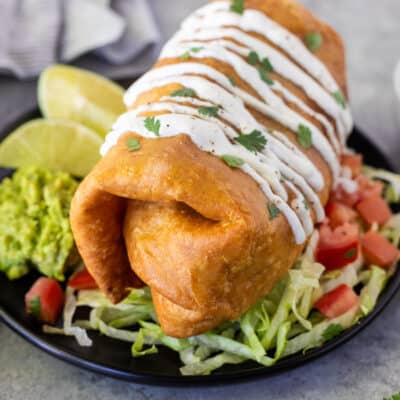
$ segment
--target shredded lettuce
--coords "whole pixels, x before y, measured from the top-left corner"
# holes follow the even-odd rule
[[[360,299],[360,308],[363,314],[366,315],[372,311],[376,304],[378,298],[380,294],[384,288],[387,280],[387,273],[381,268],[376,266],[372,266],[369,280],[364,287],[361,292]]]

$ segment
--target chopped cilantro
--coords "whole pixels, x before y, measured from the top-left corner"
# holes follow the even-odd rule
[[[274,82],[273,81],[268,75],[267,71],[262,67],[258,68],[258,69],[261,79],[269,85],[273,85]]]
[[[340,90],[339,90],[333,93],[332,94],[333,97],[339,105],[341,105],[344,110],[346,107],[346,99],[342,91]]]
[[[154,117],[149,117],[145,119],[144,124],[145,128],[149,131],[154,133],[156,136],[160,136],[160,133],[159,133],[161,125],[160,121],[158,120]]]
[[[268,209],[270,218],[270,220],[277,218],[281,211],[279,209],[275,204],[272,203],[268,205]]]
[[[346,259],[350,259],[354,257],[356,253],[356,249],[354,248],[349,249],[347,252],[344,253],[344,258]]]
[[[297,140],[301,146],[307,149],[311,148],[312,146],[312,134],[311,130],[307,126],[300,124],[298,128],[297,135]]]
[[[197,53],[203,49],[203,47],[193,47],[188,50],[181,55],[180,58],[183,61],[187,61],[190,57],[192,52],[193,53]]]
[[[232,86],[236,86],[236,82],[234,77],[230,76],[228,78],[230,82],[232,85]]]
[[[231,8],[230,6],[231,11],[232,11],[241,15],[243,14],[244,10],[244,0],[232,0],[231,3]]]
[[[248,55],[247,59],[248,61],[251,65],[255,65],[259,63],[260,61],[260,59],[258,53],[254,51],[251,51]]]
[[[262,64],[265,70],[265,71],[269,72],[273,72],[273,68],[268,57],[266,57],[262,60]]]
[[[255,130],[248,134],[242,134],[234,139],[235,141],[239,143],[243,146],[250,151],[257,152],[263,150],[267,142],[266,138],[264,136],[260,131],[256,130]]]
[[[198,107],[198,112],[203,115],[211,117],[215,117],[218,115],[219,109],[218,107],[200,107],[199,109]]]
[[[244,163],[244,161],[240,158],[235,156],[229,155],[222,155],[221,158],[227,165],[233,168],[237,168],[243,165]]]
[[[127,147],[130,152],[133,151],[139,150],[141,147],[140,142],[135,138],[128,138],[126,142]]]
[[[196,92],[193,89],[185,87],[176,91],[171,94],[172,97],[194,97],[196,96]]]
[[[309,205],[306,199],[304,197],[303,199],[303,203],[306,210],[309,210]]]
[[[39,319],[41,312],[41,303],[40,298],[39,296],[35,296],[31,298],[29,302],[29,308],[28,312]]]
[[[305,36],[305,42],[308,48],[313,52],[314,52],[319,49],[322,44],[323,40],[321,34],[320,34],[316,32],[312,32]]]

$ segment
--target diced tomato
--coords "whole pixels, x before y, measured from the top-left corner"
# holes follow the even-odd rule
[[[335,228],[346,223],[355,221],[357,217],[357,213],[353,209],[349,207],[344,204],[337,202],[333,201],[329,202],[325,208],[327,218],[329,219],[329,225],[333,228]]]
[[[351,170],[353,179],[354,178],[361,174],[362,160],[362,156],[359,154],[343,154],[341,157],[341,162],[342,166],[348,167]]]
[[[399,251],[396,247],[380,234],[374,231],[368,231],[363,237],[361,242],[362,244],[362,249],[364,256],[369,264],[377,265],[384,268],[388,268],[396,261],[399,256]]]
[[[363,175],[361,175],[357,177],[356,181],[358,185],[359,189],[359,199],[360,201],[370,197],[377,197],[382,196],[384,185],[383,183],[379,181],[375,181],[371,180]]]
[[[356,190],[352,192],[348,192],[344,189],[342,185],[338,185],[338,187],[336,187],[335,191],[331,193],[331,197],[330,198],[332,202],[337,202],[348,206],[349,207],[353,207],[360,199],[360,191]]]
[[[87,289],[96,289],[99,287],[98,286],[93,277],[92,277],[87,269],[84,269],[84,270],[74,273],[68,282],[68,286],[78,290]]]
[[[315,305],[316,310],[317,309],[328,318],[334,318],[338,317],[342,315],[357,305],[359,301],[359,298],[355,292],[346,284],[342,284],[335,289],[325,294],[319,299]]]
[[[383,198],[379,196],[374,196],[372,197],[368,197],[358,203],[356,207],[357,210],[363,219],[370,225],[377,223],[381,225],[387,222],[392,216],[392,212],[390,208]]]
[[[328,225],[322,225],[320,228],[320,237],[316,252],[316,261],[324,265],[327,270],[332,270],[342,268],[353,261],[358,258],[359,240],[359,230],[358,225],[354,224],[346,223],[332,230]]]
[[[37,280],[26,294],[25,297],[25,302],[26,312],[32,315],[40,321],[47,323],[54,324],[56,321],[62,310],[64,302],[64,293],[59,283],[53,279],[42,277]]]

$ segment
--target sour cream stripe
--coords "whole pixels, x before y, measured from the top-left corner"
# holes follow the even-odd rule
[[[224,114],[223,117],[228,119],[232,124],[238,127],[241,132],[248,132],[254,129],[258,129],[265,132],[265,130],[246,109],[242,101],[238,98],[231,95],[225,90],[219,86],[199,76],[168,76],[168,78],[161,79],[164,74],[160,70],[163,68],[168,68],[169,72],[174,71],[174,67],[178,67],[186,64],[178,64],[173,66],[163,67],[153,71],[157,78],[148,82],[144,79],[138,82],[130,88],[127,94],[130,102],[134,103],[140,94],[156,87],[161,87],[171,83],[178,83],[186,87],[190,87],[195,90],[198,96],[203,99],[210,100],[213,104],[222,106]],[[294,167],[304,171],[306,178],[312,186],[319,190],[323,187],[323,180],[321,174],[311,162],[304,155],[298,162],[294,157],[293,152],[286,149],[286,155],[282,155],[288,163],[295,163]],[[233,88],[226,77],[208,66],[207,71],[210,78],[216,81],[225,79],[232,90],[239,90]],[[277,143],[276,149],[282,151],[284,146],[279,146]],[[263,112],[265,113],[265,104],[260,102],[263,106]],[[199,71],[205,72],[205,68],[200,68]],[[292,120],[290,128],[294,127]],[[335,158],[333,151],[332,152],[334,162]],[[155,74],[158,70],[161,74]],[[323,140],[327,142],[321,133]],[[273,112],[272,108],[267,109]],[[203,67],[203,63],[198,65]],[[251,97],[256,101],[255,97]],[[298,129],[296,124],[295,129]],[[300,154],[297,151],[296,155]],[[307,171],[303,170],[305,167]]]
[[[208,29],[204,31],[201,30],[190,33],[183,31],[177,34],[168,44],[165,48],[163,55],[164,57],[169,47],[174,43],[183,42],[189,46],[190,41],[194,43],[200,40],[204,41],[221,42],[221,46],[228,48],[246,57],[251,50],[256,51],[259,55],[261,59],[267,57],[273,66],[275,71],[283,77],[302,89],[310,99],[314,101],[329,115],[336,121],[336,126],[341,139],[341,143],[343,144],[347,135],[352,128],[352,121],[348,110],[343,110],[339,104],[333,99],[332,95],[294,63],[274,48],[254,37],[240,30],[229,28],[224,28],[220,29]],[[248,46],[245,48],[227,40],[222,40],[219,38],[229,38]]]
[[[284,109],[289,113],[294,113],[278,96],[274,94],[273,89],[283,94],[284,97],[295,104],[310,116],[320,121],[326,129],[330,140],[336,152],[340,152],[340,145],[337,140],[336,135],[332,126],[327,119],[310,108],[304,102],[294,95],[277,81],[270,86],[263,82],[257,69],[250,65],[240,57],[234,53],[218,45],[218,42],[203,43],[201,42],[194,42],[188,46],[198,45],[196,46],[205,45],[204,49],[192,55],[192,58],[212,58],[228,64],[233,67],[242,80],[249,84],[265,101],[271,105]],[[168,47],[168,51],[163,54],[167,57],[177,57],[188,50],[186,42],[184,45],[180,44],[173,47]],[[323,133],[313,125],[314,129],[319,131],[318,135]]]

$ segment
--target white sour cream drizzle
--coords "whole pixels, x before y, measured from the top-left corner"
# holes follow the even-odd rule
[[[120,117],[102,147],[101,154],[105,155],[124,133],[133,132],[147,138],[157,139],[156,135],[145,128],[145,113],[163,113],[156,117],[161,125],[158,137],[170,137],[186,133],[200,149],[218,156],[229,155],[241,158],[245,162],[240,168],[257,182],[270,203],[274,204],[286,218],[292,230],[296,243],[303,243],[312,232],[314,227],[311,210],[319,222],[324,219],[324,210],[318,196],[324,185],[323,177],[314,164],[281,132],[271,131],[257,121],[251,113],[249,107],[276,121],[296,133],[300,124],[310,128],[312,136],[312,144],[328,164],[335,182],[341,178],[338,156],[352,127],[351,115],[348,108],[343,109],[333,98],[331,94],[340,89],[327,69],[304,45],[297,37],[259,11],[246,9],[243,16],[230,11],[230,2],[216,2],[203,7],[184,22],[181,29],[164,48],[160,58],[177,58],[189,50],[190,59],[151,70],[127,90],[124,100],[128,107],[132,106],[142,94],[158,87],[175,84],[194,90],[195,97],[166,96],[155,102],[142,105]],[[334,125],[324,114],[315,110],[277,81],[270,85],[263,81],[257,69],[245,60],[251,50],[257,52],[261,59],[268,57],[275,72],[298,87],[334,121]],[[229,79],[215,68],[197,61],[206,58],[215,59],[232,67],[241,80],[254,89],[257,97],[232,84]],[[234,140],[239,134],[247,134],[255,130],[265,137],[267,143],[263,149],[255,154]],[[320,123],[328,137],[317,126],[289,107],[286,102],[293,103],[304,113]],[[257,32],[283,50],[284,54],[248,33]],[[200,114],[199,107],[218,107],[217,117]]]

